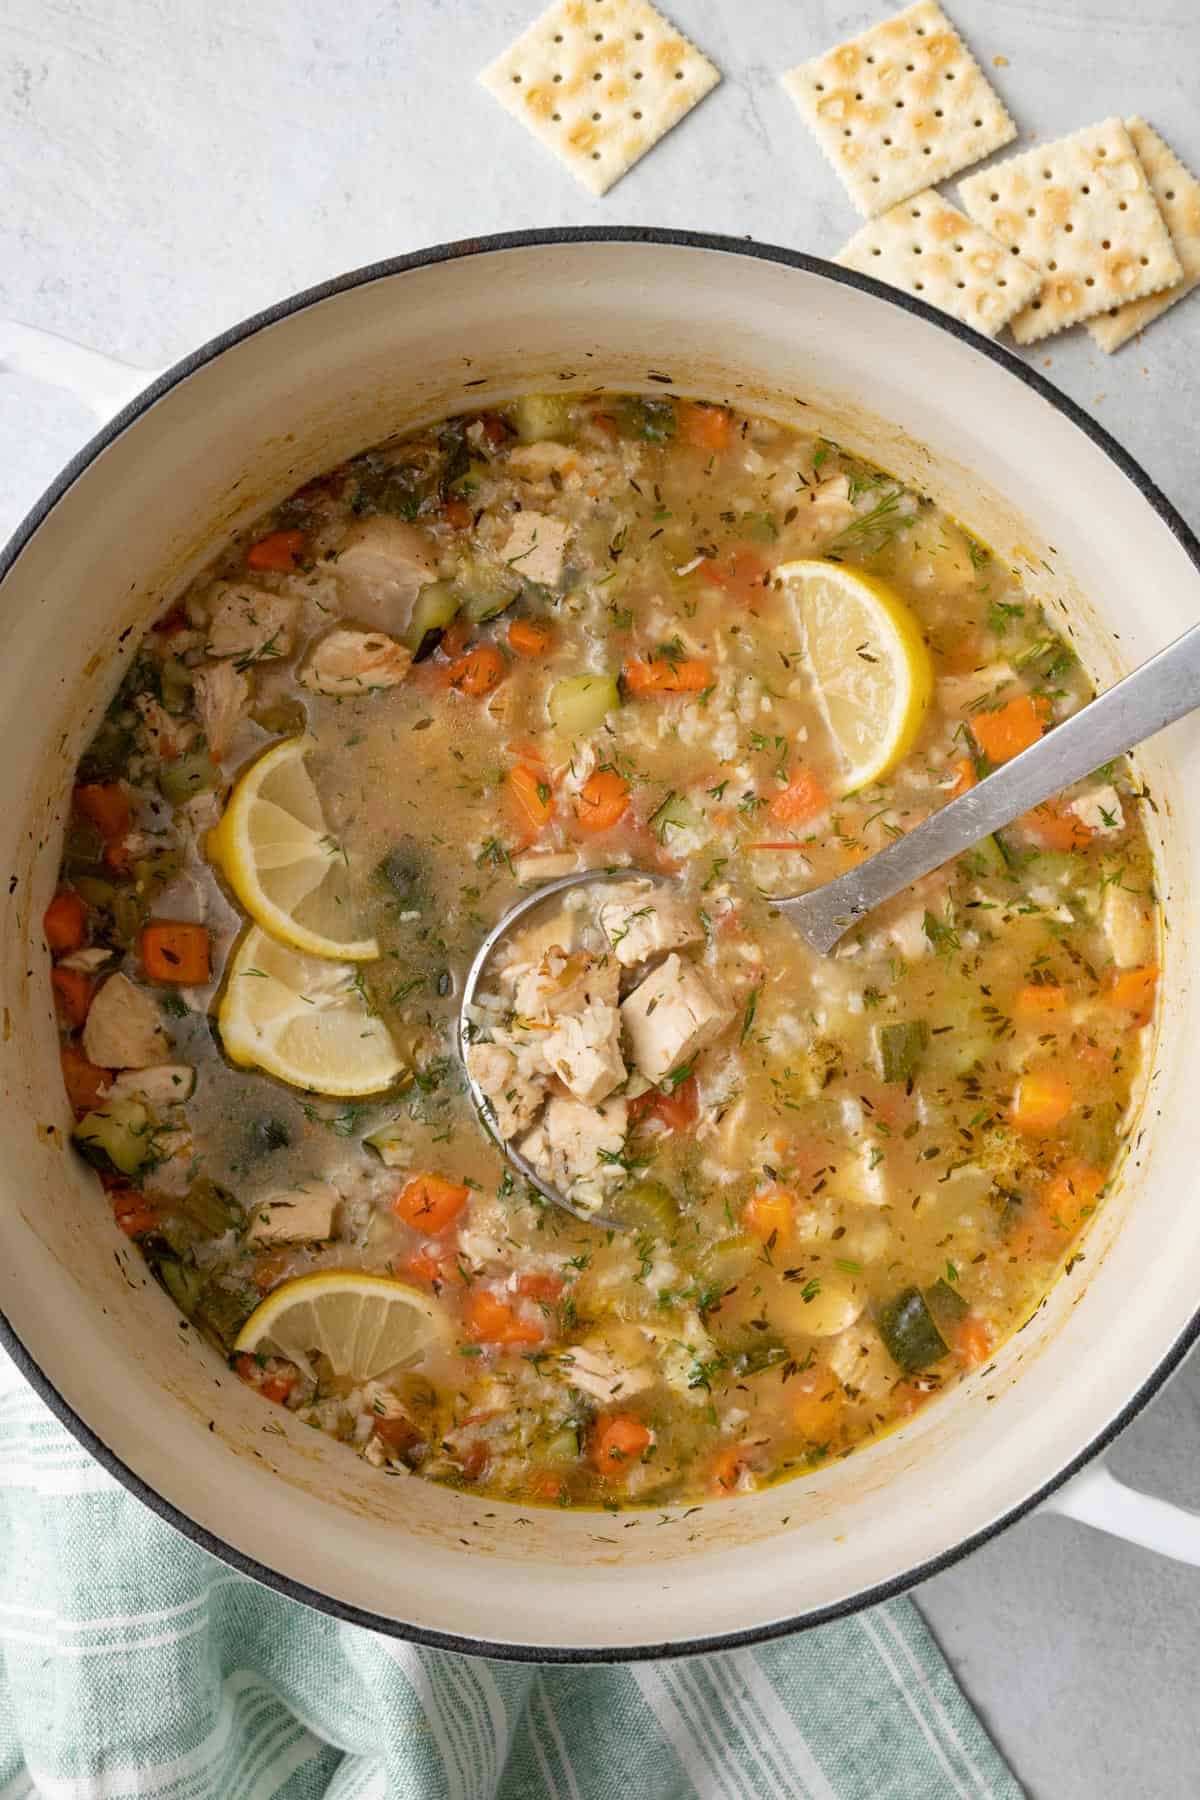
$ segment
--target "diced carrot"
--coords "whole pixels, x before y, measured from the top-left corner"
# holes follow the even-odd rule
[[[563,1488],[562,1478],[551,1470],[539,1470],[531,1477],[529,1485],[530,1497],[546,1503],[555,1503],[561,1499]]]
[[[597,409],[592,411],[590,415],[592,423],[608,438],[615,439],[618,435],[618,428],[616,420],[613,415],[602,410]]]
[[[970,729],[982,752],[995,764],[1004,763],[1030,747],[1041,738],[1049,716],[1049,702],[1043,697],[1025,693],[1014,698],[998,709],[971,715]]]
[[[461,498],[451,498],[444,502],[440,509],[440,520],[455,530],[469,530],[474,522],[474,514],[469,504]]]
[[[616,1477],[623,1473],[630,1463],[641,1459],[651,1442],[651,1432],[642,1421],[630,1414],[618,1413],[610,1415],[603,1415],[597,1419],[589,1450],[590,1459],[594,1468],[603,1476]]]
[[[466,652],[455,660],[448,673],[449,686],[474,698],[486,697],[498,687],[507,674],[508,666],[502,654],[494,645],[481,644]]]
[[[535,836],[550,821],[554,811],[554,797],[544,777],[545,771],[519,764],[510,771],[506,780],[506,794],[521,829],[531,836]]]
[[[788,1383],[785,1391],[789,1399],[792,1423],[797,1432],[809,1443],[823,1445],[834,1435],[843,1406],[843,1391],[840,1384],[828,1369],[816,1365]]]
[[[417,1279],[441,1286],[450,1285],[465,1285],[464,1276],[452,1254],[448,1249],[441,1250],[432,1243],[424,1243],[405,1262],[405,1272]]]
[[[902,1417],[911,1417],[930,1399],[933,1390],[921,1388],[911,1382],[898,1382],[892,1391],[893,1408],[896,1414]]]
[[[622,677],[630,692],[639,696],[703,691],[711,685],[713,678],[711,666],[707,661],[698,658],[674,660],[657,655],[648,658],[628,659],[623,666]]]
[[[107,1088],[111,1078],[111,1072],[94,1064],[75,1046],[68,1044],[61,1047],[60,1056],[66,1090],[73,1109],[80,1115],[94,1110],[99,1103],[103,1089]]]
[[[81,896],[71,890],[61,889],[54,897],[47,908],[43,920],[43,931],[47,945],[54,954],[65,954],[77,950],[84,941],[87,913],[87,907]]]
[[[141,958],[146,975],[152,981],[171,985],[200,986],[208,982],[210,971],[210,945],[208,929],[198,923],[156,920],[145,926],[141,934]]]
[[[537,1300],[551,1302],[555,1301],[562,1295],[564,1284],[562,1276],[553,1271],[528,1271],[519,1276],[516,1289],[521,1295]]]
[[[306,547],[306,534],[302,530],[288,529],[270,533],[252,545],[247,551],[245,560],[248,567],[258,571],[289,573],[295,569],[296,563]]]
[[[372,1421],[372,1428],[375,1435],[392,1448],[401,1453],[409,1449],[420,1440],[420,1434],[410,1419],[401,1413],[388,1416],[375,1414]]]
[[[711,1487],[715,1494],[730,1494],[737,1490],[743,1473],[752,1469],[751,1455],[748,1446],[742,1444],[728,1445],[717,1452],[711,1465]]]
[[[681,440],[693,447],[720,453],[729,447],[732,431],[732,415],[723,408],[682,401],[677,407],[678,427]]]
[[[1054,1131],[1074,1105],[1074,1096],[1070,1081],[1048,1068],[1025,1073],[1020,1079],[1011,1106],[1012,1122],[1018,1129],[1032,1135],[1045,1135]]]
[[[74,802],[78,811],[96,827],[106,842],[121,839],[128,833],[131,823],[131,812],[129,799],[119,782],[84,784],[74,789]]]
[[[941,669],[948,675],[968,674],[979,666],[982,659],[981,634],[977,628],[972,627],[944,649],[940,657]]]
[[[628,1102],[628,1122],[631,1128],[648,1118],[659,1120],[669,1132],[688,1130],[697,1120],[699,1108],[697,1083],[695,1076],[689,1076],[668,1092],[660,1088],[651,1088]]]
[[[763,558],[755,551],[744,546],[725,553],[718,558],[707,558],[696,571],[705,578],[726,590],[733,598],[746,602],[762,596],[768,568]]]
[[[955,778],[953,785],[949,791],[949,798],[955,798],[971,789],[977,783],[973,764],[970,758],[964,757],[955,761],[951,768]]]
[[[793,771],[787,786],[775,794],[768,808],[771,818],[780,824],[795,825],[803,824],[826,810],[830,803],[830,797],[817,777],[808,769],[799,767]]]
[[[514,1308],[486,1289],[479,1289],[472,1293],[464,1314],[469,1333],[476,1341],[490,1343],[502,1347],[513,1347],[536,1344],[543,1340],[544,1334],[539,1324],[521,1317]]]
[[[284,1279],[288,1262],[287,1252],[279,1250],[269,1254],[255,1257],[250,1277],[259,1291],[265,1294],[270,1291]]]
[[[158,1226],[160,1215],[158,1211],[139,1190],[130,1186],[123,1186],[111,1192],[111,1203],[116,1223],[127,1236],[135,1238],[148,1232]]]
[[[1058,801],[1050,801],[1023,815],[1020,822],[1027,835],[1042,848],[1055,851],[1071,851],[1085,847],[1093,835],[1092,829],[1072,811]]]
[[[1148,1023],[1152,1015],[1159,970],[1152,964],[1113,973],[1102,995],[1106,1004],[1116,1009],[1130,1012],[1134,1024],[1140,1026]]]
[[[747,1229],[755,1236],[765,1241],[775,1237],[783,1239],[791,1234],[795,1197],[790,1191],[777,1183],[752,1195],[743,1208],[742,1219]]]
[[[953,1330],[952,1348],[959,1359],[970,1368],[986,1362],[991,1353],[991,1333],[985,1322],[976,1314],[968,1313]]]
[[[177,604],[153,624],[152,630],[167,636],[189,628],[189,618],[185,607]]]
[[[259,1386],[259,1391],[265,1399],[277,1404],[284,1404],[298,1381],[298,1371],[292,1368],[272,1372],[265,1377]]]
[[[1063,1011],[1066,1004],[1066,992],[1060,985],[1035,983],[1022,987],[1017,993],[1014,1005],[1015,1016],[1024,1019],[1037,1019]]]
[[[63,1023],[73,1029],[77,1029],[85,1023],[93,992],[93,979],[82,971],[59,966],[54,968],[51,975],[51,983],[58,1015]]]
[[[485,438],[489,446],[495,448],[505,443],[510,435],[509,429],[501,415],[493,411],[487,411],[480,416]]]
[[[1094,1210],[1105,1183],[1104,1173],[1076,1157],[1064,1164],[1047,1185],[1041,1198],[1041,1212],[1054,1231],[1074,1235]]]
[[[425,1173],[412,1177],[395,1196],[392,1203],[393,1210],[406,1223],[427,1235],[435,1235],[446,1229],[458,1215],[468,1200],[470,1190],[465,1186],[448,1180],[434,1173]]]
[[[102,859],[106,867],[117,873],[125,873],[132,863],[132,855],[126,844],[117,838],[108,842],[105,846]]]
[[[448,660],[453,664],[465,651],[470,640],[472,627],[470,621],[461,617],[453,620],[443,633],[438,647],[441,657]],[[448,680],[451,672],[443,666],[443,674]]]
[[[611,829],[623,818],[629,806],[630,790],[628,783],[613,769],[599,769],[592,774],[576,796],[574,808],[577,822],[581,829],[590,834],[603,832]]]
[[[553,643],[553,632],[549,626],[540,622],[526,619],[516,619],[511,623],[508,633],[508,641],[511,649],[517,654],[526,658],[537,658],[547,654]]]

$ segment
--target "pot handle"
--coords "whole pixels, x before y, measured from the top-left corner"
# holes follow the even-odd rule
[[[143,370],[54,333],[12,321],[0,320],[0,371],[21,374],[67,391],[92,412],[98,423],[104,424],[156,378],[158,371]]]
[[[1200,1512],[1148,1495],[1117,1480],[1103,1461],[1096,1460],[1045,1501],[1038,1511],[1060,1514],[1178,1561],[1200,1566]]]

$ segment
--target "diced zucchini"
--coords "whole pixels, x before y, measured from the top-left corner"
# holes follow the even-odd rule
[[[951,1329],[965,1317],[969,1310],[966,1300],[944,1277],[940,1279],[925,1291],[925,1299],[931,1315],[938,1326]]]
[[[385,1123],[364,1137],[361,1143],[376,1153],[387,1167],[404,1167],[410,1162],[412,1151],[412,1139],[406,1128],[408,1124],[407,1119],[398,1117]]]
[[[454,585],[460,594],[463,609],[471,620],[477,623],[485,622],[501,614],[522,593],[523,583],[519,575],[511,568],[488,563],[480,559],[472,558],[463,563]]]
[[[715,1241],[704,1254],[703,1265],[705,1277],[717,1283],[726,1284],[739,1280],[750,1268],[761,1252],[761,1243],[748,1233],[739,1233]]]
[[[220,772],[207,750],[200,750],[163,764],[158,773],[158,784],[164,798],[175,807],[181,805],[198,794],[210,790],[220,783]]]
[[[204,1284],[204,1278],[199,1270],[174,1258],[163,1256],[155,1266],[155,1270],[167,1292],[184,1314],[189,1318],[197,1306]]]
[[[693,829],[701,823],[702,816],[685,795],[673,792],[668,797],[648,819],[647,824],[658,837],[660,842],[669,847],[672,831]]]
[[[929,1032],[927,1022],[923,1020],[911,1020],[884,1025],[878,1028],[878,1044],[881,1072],[885,1082],[905,1082],[914,1077],[928,1046]]]
[[[625,396],[618,404],[615,413],[618,428],[623,435],[657,443],[665,442],[676,434],[676,414],[673,400],[659,396]]]
[[[123,1174],[133,1177],[155,1161],[150,1116],[145,1106],[135,1100],[119,1100],[85,1115],[75,1127],[73,1135],[78,1146],[88,1159],[102,1165],[106,1162]]]
[[[144,904],[151,904],[157,897],[179,874],[183,868],[184,858],[182,848],[167,846],[133,862],[132,871],[135,879],[137,898]]]
[[[1117,1147],[1120,1110],[1114,1101],[1109,1100],[1074,1110],[1068,1127],[1073,1141],[1081,1157],[1094,1168],[1103,1169],[1112,1161]]]
[[[456,477],[450,485],[453,492],[458,496],[470,501],[490,475],[491,471],[489,463],[479,458],[471,458],[462,473]]]
[[[269,704],[253,707],[252,714],[254,721],[271,734],[281,736],[295,736],[303,733],[307,723],[307,713],[302,703],[294,698],[283,698]]]
[[[1026,860],[1021,869],[1027,885],[1048,885],[1059,886],[1066,890],[1079,885],[1086,875],[1086,865],[1076,853],[1068,851],[1041,851]]]
[[[237,1335],[261,1297],[253,1288],[244,1284],[232,1289],[213,1283],[204,1288],[194,1308],[195,1322],[216,1345],[227,1354],[231,1352]]]
[[[82,874],[72,874],[72,882],[80,895],[91,909],[111,913],[118,891],[116,883],[106,879]]]
[[[431,651],[441,633],[453,620],[460,609],[462,597],[455,583],[447,580],[439,580],[422,587],[415,598],[407,627],[401,639],[417,661]]]
[[[1008,866],[998,836],[994,834],[981,839],[959,858],[968,873],[979,880],[1007,874]]]
[[[652,1180],[638,1180],[626,1184],[618,1191],[609,1209],[610,1214],[626,1229],[636,1234],[645,1234],[655,1238],[668,1238],[675,1232],[679,1219],[679,1208],[674,1196],[663,1184]]]
[[[905,1374],[916,1374],[940,1360],[949,1353],[924,1297],[915,1286],[903,1290],[879,1309],[876,1321],[880,1336],[890,1356]]]
[[[521,443],[530,443],[547,439],[562,439],[571,429],[571,399],[566,395],[531,394],[517,397],[506,410]]]
[[[185,712],[190,702],[194,683],[193,672],[180,658],[169,657],[164,660],[160,673],[162,703],[166,710],[175,715]]]
[[[554,684],[548,698],[549,715],[554,727],[565,736],[574,738],[588,735],[600,727],[610,712],[617,710],[621,703],[616,679],[605,673],[588,673],[564,678]]]
[[[545,1464],[563,1466],[577,1462],[579,1454],[579,1440],[577,1428],[572,1425],[565,1425],[554,1433],[538,1452],[538,1459]]]

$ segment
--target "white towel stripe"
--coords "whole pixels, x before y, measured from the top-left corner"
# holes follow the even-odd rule
[[[807,1800],[792,1787],[782,1785],[777,1770],[767,1760],[751,1732],[746,1731],[731,1703],[730,1684],[712,1683],[717,1691],[711,1700],[706,1692],[703,1678],[706,1671],[690,1662],[678,1668],[680,1682],[691,1695],[696,1712],[705,1720],[720,1763],[725,1767],[734,1792],[740,1795],[750,1792],[748,1763],[754,1765],[769,1800]]]
[[[562,1791],[552,1773],[536,1715],[534,1702],[532,1696],[526,1714],[529,1738],[541,1773],[542,1783],[546,1800],[560,1800]]]
[[[665,1664],[659,1670],[665,1691],[672,1698],[680,1718],[689,1732],[696,1751],[707,1762],[709,1778],[706,1794],[716,1796],[718,1792],[729,1800],[743,1800],[736,1787],[730,1788],[721,1745],[721,1734],[713,1729],[706,1730],[702,1719],[698,1717],[692,1695],[682,1681],[682,1671],[677,1664]]]
[[[890,1675],[896,1691],[900,1695],[956,1794],[967,1800],[967,1795],[941,1744],[911,1695],[906,1688],[898,1667],[869,1615],[860,1613],[854,1616],[861,1630],[871,1643]]]
[[[552,1695],[543,1671],[538,1669],[536,1679],[536,1685],[542,1701],[542,1708],[548,1729],[559,1756],[560,1764],[566,1780],[569,1800],[582,1800],[565,1740],[559,1726],[554,1708]]]
[[[927,1674],[915,1656],[902,1630],[888,1610],[882,1607],[873,1616],[890,1641],[897,1649],[913,1674],[915,1690],[924,1695],[944,1734],[952,1743],[971,1779],[975,1782],[978,1793],[986,1800],[994,1800],[994,1792],[962,1742],[950,1716],[930,1682]]]
[[[796,1722],[785,1709],[776,1690],[752,1652],[739,1650],[713,1660],[721,1666],[727,1662],[736,1670],[747,1704],[758,1716],[767,1732],[779,1749],[785,1765],[803,1779],[813,1800],[837,1800],[837,1796]]]
[[[703,1762],[702,1748],[696,1740],[695,1735],[666,1686],[662,1672],[666,1665],[634,1664],[633,1673],[637,1684],[696,1791],[697,1800],[715,1800],[717,1791]]]
[[[397,1639],[378,1637],[376,1641],[397,1665],[408,1681],[428,1720],[431,1733],[440,1756],[446,1783],[448,1800],[468,1800],[464,1769],[460,1761],[456,1744],[452,1742],[447,1719],[439,1696],[434,1693],[431,1676],[437,1652],[421,1652],[417,1647]]]
[[[476,1752],[471,1740],[472,1734],[451,1675],[451,1662],[444,1652],[430,1651],[427,1656],[432,1682],[436,1690],[447,1732],[454,1739],[463,1793],[471,1800],[477,1800],[480,1790],[476,1779],[479,1772]]]

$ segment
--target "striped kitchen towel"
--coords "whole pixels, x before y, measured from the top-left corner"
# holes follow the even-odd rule
[[[422,1649],[334,1621],[234,1573],[164,1525],[87,1456],[0,1354],[0,1800],[39,1795],[58,1800],[316,1800],[836,1800],[1019,1800],[1020,1792],[908,1602],[896,1602],[783,1642],[694,1660],[584,1669],[513,1665]]]

